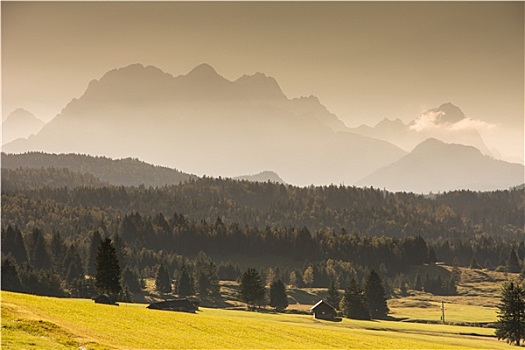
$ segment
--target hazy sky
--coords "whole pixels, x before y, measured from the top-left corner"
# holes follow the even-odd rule
[[[99,78],[109,70],[135,63],[154,65],[175,76],[185,74],[198,64],[205,62],[214,66],[218,73],[231,80],[260,71],[274,77],[288,97],[314,95],[350,127],[365,123],[373,125],[383,118],[400,118],[407,123],[424,110],[449,101],[460,107],[468,117],[495,125],[483,133],[490,148],[495,146],[506,155],[523,155],[524,99],[524,2],[518,2],[196,2],[2,2],[2,94],[4,116],[20,106],[27,109],[43,120],[50,120],[73,98],[81,96],[90,80]]]

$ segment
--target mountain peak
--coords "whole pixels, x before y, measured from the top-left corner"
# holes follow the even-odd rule
[[[275,79],[266,75],[263,73],[258,72],[252,75],[244,75],[235,81],[235,84],[241,87],[250,95],[254,97],[273,98],[281,98],[286,97]]]
[[[205,77],[213,76],[217,76],[219,75],[214,68],[210,65],[206,63],[202,63],[191,70],[186,76]]]
[[[456,106],[451,103],[444,103],[446,104],[442,104],[439,108],[433,110],[433,111],[442,113],[439,119],[440,123],[448,123],[453,124],[458,122],[464,119],[465,115],[460,108]]]
[[[466,153],[475,154],[481,156],[482,154],[480,150],[472,146],[465,145],[453,143],[447,143],[442,141],[435,138],[429,138],[417,145],[412,152],[412,154],[433,154],[437,152],[444,153],[458,153],[456,154]],[[454,152],[450,151],[454,150]]]

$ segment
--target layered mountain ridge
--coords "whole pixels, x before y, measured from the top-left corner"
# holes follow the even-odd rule
[[[217,176],[232,176],[255,173],[260,169],[271,169],[294,184],[301,185],[339,183],[350,183],[406,154],[403,150],[387,142],[348,132],[343,123],[314,97],[288,99],[275,80],[260,73],[230,81],[221,76],[210,66],[205,64],[198,66],[185,75],[175,77],[155,67],[135,64],[108,72],[101,79],[92,81],[83,95],[71,102],[35,136],[5,145],[4,152],[41,151],[55,153],[85,153],[116,158],[136,157],[149,163],[179,168],[187,172]]]

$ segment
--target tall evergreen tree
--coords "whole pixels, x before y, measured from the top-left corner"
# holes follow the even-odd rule
[[[339,309],[339,305],[341,297],[340,296],[339,291],[335,283],[336,282],[332,280],[329,287],[327,292],[328,296],[326,301],[330,304],[338,309]]]
[[[87,262],[87,266],[86,271],[88,275],[92,276],[95,274],[96,270],[96,263],[98,251],[100,244],[102,241],[101,235],[97,229],[93,234],[91,238],[90,244],[88,252]]]
[[[97,252],[96,264],[95,279],[96,280],[95,284],[98,290],[103,293],[113,294],[115,296],[119,294],[121,290],[120,279],[121,271],[115,248],[113,247],[111,239],[107,238],[101,241]]]
[[[33,267],[37,269],[50,269],[52,264],[48,249],[47,243],[45,239],[41,230],[37,228],[34,228],[31,234],[31,250],[30,261]]]
[[[71,244],[68,249],[64,260],[65,274],[66,280],[70,283],[76,280],[84,280],[84,271],[81,259],[75,246],[76,245]]]
[[[365,296],[358,286],[356,280],[352,277],[348,287],[346,288],[345,293],[342,298],[340,302],[340,308],[344,316],[353,319],[370,320],[370,313],[366,304]]]
[[[379,319],[384,318],[387,316],[389,310],[386,302],[385,291],[383,287],[382,282],[378,274],[373,270],[372,270],[367,278],[365,286],[365,294],[371,317],[375,319]]]
[[[2,229],[2,233],[1,250],[4,256],[11,254],[16,263],[20,264],[28,262],[28,255],[20,229],[16,226],[13,228],[10,224],[6,229]]]
[[[183,296],[188,296],[193,294],[194,292],[190,276],[185,266],[183,265],[179,273],[178,281],[177,282],[176,287],[176,291],[178,295]]]
[[[60,234],[58,231],[54,231],[52,235],[49,247],[50,254],[52,259],[52,265],[55,271],[63,271],[69,267],[64,265],[64,261],[66,253],[66,247]]]
[[[240,294],[241,300],[247,304],[249,308],[254,309],[258,305],[262,305],[264,301],[266,290],[265,292],[264,284],[258,272],[254,268],[249,268],[243,275],[241,280],[240,287]]]
[[[525,338],[525,286],[515,281],[509,281],[503,285],[500,305],[498,305],[498,310],[499,308],[496,335],[500,339],[504,339],[510,344],[514,343],[516,346],[520,346],[520,342]]]
[[[270,288],[270,300],[269,305],[275,308],[276,311],[283,311],[289,305],[288,303],[285,285],[280,278],[278,280],[271,283]]]
[[[507,267],[507,271],[513,273],[519,273],[521,269],[520,268],[520,262],[516,253],[514,249],[511,249],[506,265]]]
[[[10,258],[2,259],[1,268],[1,286],[2,290],[21,292],[22,290],[21,282],[14,262]]]
[[[170,279],[170,275],[166,267],[162,264],[161,263],[158,269],[155,282],[156,290],[163,293],[170,293],[172,290],[171,282]]]

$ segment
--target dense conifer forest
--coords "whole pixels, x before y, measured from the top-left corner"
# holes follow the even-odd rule
[[[380,189],[332,186],[302,188],[281,184],[252,182],[210,178],[190,179],[182,184],[157,187],[110,185],[91,174],[59,168],[2,169],[2,280],[13,289],[52,295],[91,295],[94,283],[83,275],[93,275],[93,251],[104,237],[113,240],[121,266],[124,293],[140,291],[144,278],[157,278],[160,271],[176,279],[185,274],[190,276],[193,292],[202,296],[218,294],[217,280],[239,279],[242,275],[240,267],[226,258],[231,255],[286,257],[298,263],[293,266],[272,266],[272,272],[286,284],[303,285],[305,271],[314,276],[310,286],[327,288],[334,281],[343,289],[354,279],[361,282],[371,269],[379,271],[388,295],[396,288],[424,288],[437,294],[455,294],[454,277],[449,275],[421,276],[411,280],[407,274],[411,267],[438,262],[459,266],[473,265],[493,269],[522,270],[525,256],[524,233],[524,188],[490,192],[459,191],[425,196],[408,193],[392,193]],[[211,256],[222,256],[224,261],[213,261]]]

